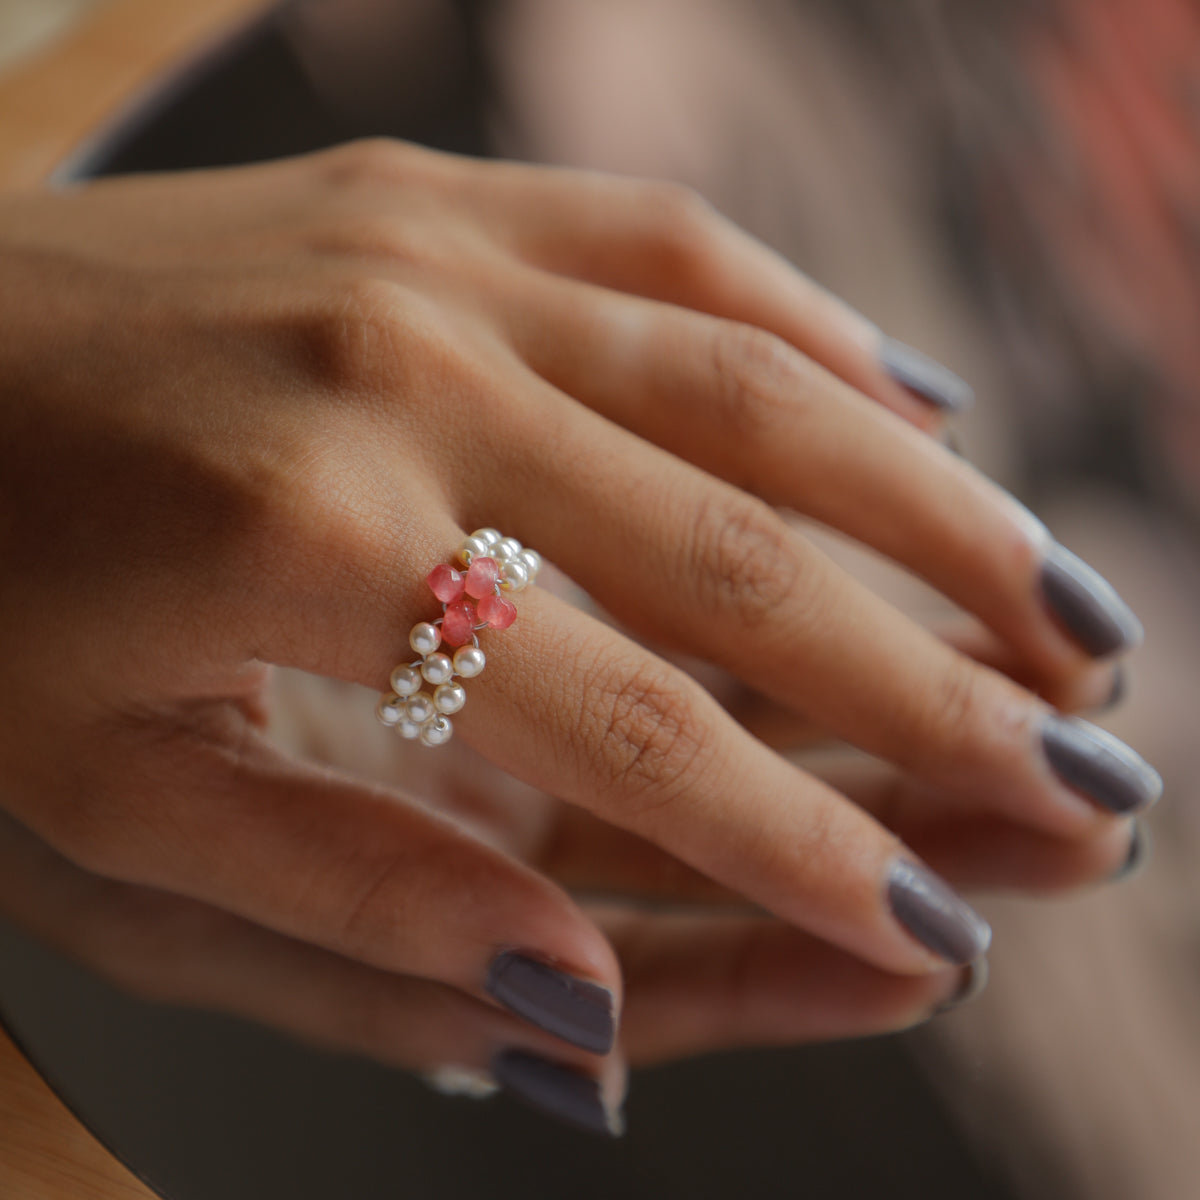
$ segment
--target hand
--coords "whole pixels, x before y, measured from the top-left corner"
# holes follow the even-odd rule
[[[1059,718],[1035,694],[915,625],[831,564],[769,506],[788,506],[860,540],[919,573],[981,620],[1002,659],[1046,694],[1090,692],[1112,672],[1093,660],[1137,641],[1132,614],[1015,502],[901,418],[935,422],[882,368],[897,352],[870,327],[685,193],[662,185],[458,159],[398,144],[369,143],[259,168],[107,182],[60,195],[9,196],[0,203],[0,365],[4,581],[0,589],[0,646],[9,675],[0,745],[7,810],[68,860],[104,879],[169,892],[365,965],[500,1002],[592,1052],[609,1046],[622,985],[616,952],[601,927],[550,878],[405,795],[289,759],[260,733],[267,662],[383,689],[413,623],[432,614],[424,576],[477,525],[496,524],[541,550],[638,635],[714,663],[780,706],[896,765],[900,783],[850,798],[770,752],[679,668],[540,589],[522,594],[519,625],[488,641],[489,664],[456,722],[462,738],[494,763],[877,970],[939,979],[986,949],[987,927],[920,866],[900,839],[919,834],[954,878],[1002,844],[1011,884],[1061,887],[1110,874],[1128,851],[1129,812],[1157,798],[1158,778],[1130,752]]]

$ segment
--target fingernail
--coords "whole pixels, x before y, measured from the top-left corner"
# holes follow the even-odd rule
[[[896,859],[889,872],[887,894],[892,913],[914,938],[943,959],[960,966],[969,964],[985,955],[991,940],[991,927],[942,879],[924,866],[907,859]]]
[[[1158,773],[1129,747],[1102,729],[1080,719],[1048,714],[1041,725],[1041,739],[1046,757],[1055,773],[1062,781],[1101,807],[1118,814],[1126,814],[1148,808],[1161,797],[1162,780]]]
[[[485,1071],[475,1068],[447,1065],[426,1072],[423,1078],[432,1089],[446,1096],[461,1096],[473,1099],[485,1099],[496,1093],[499,1086],[492,1076]]]
[[[1127,696],[1129,685],[1129,674],[1128,669],[1124,663],[1119,663],[1114,666],[1112,685],[1110,692],[1099,711],[1108,712],[1119,706]]]
[[[1135,647],[1144,638],[1142,625],[1129,607],[1105,579],[1076,555],[1055,542],[1048,550],[1040,574],[1041,591],[1047,607],[1069,634],[1092,656],[1098,657]]]
[[[587,1131],[617,1138],[624,1133],[624,1124],[620,1113],[609,1111],[603,1102],[599,1081],[577,1070],[525,1051],[504,1049],[492,1061],[492,1073],[503,1089],[536,1110]]]
[[[935,407],[950,412],[963,412],[974,404],[974,392],[967,383],[948,369],[922,353],[895,338],[885,337],[879,349],[878,359],[883,369],[892,379]]]
[[[1110,883],[1126,880],[1138,874],[1149,860],[1151,852],[1151,839],[1148,831],[1141,821],[1134,821],[1132,829],[1128,854],[1123,864],[1110,878]]]
[[[601,985],[574,977],[539,961],[512,951],[504,951],[492,961],[485,984],[485,990],[504,1007],[540,1028],[592,1053],[607,1054],[612,1048],[615,1036],[614,999],[611,990]]]
[[[981,957],[963,968],[960,984],[957,990],[934,1010],[935,1017],[952,1010],[968,1002],[976,997],[985,989],[989,975],[988,960]]]

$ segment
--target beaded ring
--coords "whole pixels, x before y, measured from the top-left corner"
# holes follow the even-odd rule
[[[426,746],[444,745],[454,733],[449,717],[463,708],[467,695],[459,679],[470,679],[482,673],[487,659],[479,645],[478,632],[484,629],[506,629],[516,620],[517,608],[503,593],[515,593],[535,583],[541,567],[541,556],[492,528],[483,528],[464,539],[455,559],[468,569],[464,572],[444,563],[434,567],[425,579],[444,612],[437,620],[418,622],[410,631],[409,644],[418,657],[393,669],[390,679],[392,692],[382,694],[375,710],[380,721],[406,739],[418,739]],[[422,690],[427,682],[433,692]],[[454,648],[451,655],[442,648]]]

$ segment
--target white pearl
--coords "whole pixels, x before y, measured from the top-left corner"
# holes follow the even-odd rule
[[[466,693],[462,685],[456,682],[447,682],[438,686],[434,693],[434,703],[439,712],[447,714],[452,714],[461,710],[465,703]]]
[[[380,698],[376,707],[376,713],[379,720],[386,726],[394,726],[404,717],[404,702],[399,696],[392,694],[384,694]]]
[[[496,529],[489,527],[485,527],[474,532],[471,537],[482,541],[489,546],[496,545],[502,538],[501,533]]]
[[[487,661],[484,652],[478,646],[465,646],[458,649],[454,656],[453,663],[456,673],[465,678],[472,678],[479,675],[483,670]]]
[[[451,722],[446,717],[438,717],[426,724],[421,730],[420,739],[426,746],[434,746],[443,744],[449,740],[452,735],[453,729]]]
[[[477,555],[487,555],[490,551],[489,543],[482,538],[472,535],[464,540],[459,550],[458,557],[463,564],[469,566],[473,557]]]
[[[423,724],[435,715],[435,709],[432,697],[428,693],[420,692],[408,700],[406,712],[409,719],[419,724]]]
[[[529,581],[529,575],[524,563],[515,558],[504,563],[501,568],[500,586],[505,590],[512,591],[519,591],[525,588]]]
[[[430,654],[437,650],[441,642],[441,634],[438,627],[429,622],[420,622],[414,626],[410,634],[410,644],[414,651],[423,656]]]
[[[507,537],[502,539],[492,547],[490,553],[499,561],[504,562],[521,554],[523,548],[520,542],[515,538]]]
[[[419,671],[411,665],[400,665],[395,668],[391,675],[391,687],[396,694],[401,697],[407,697],[416,693],[421,687],[421,676]]]
[[[454,673],[453,663],[449,656],[444,653],[439,652],[429,655],[421,667],[421,674],[425,680],[435,685],[442,684],[451,679]]]
[[[403,717],[397,724],[395,728],[396,733],[403,738],[409,740],[414,740],[420,736],[423,726],[411,720],[407,717]]]
[[[542,566],[542,560],[541,556],[536,550],[525,548],[519,556],[520,561],[524,564],[528,572],[530,583],[534,581],[539,573]]]

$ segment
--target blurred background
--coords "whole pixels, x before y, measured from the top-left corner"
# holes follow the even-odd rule
[[[210,1016],[171,1012],[123,999],[9,929],[0,929],[0,1008],[34,1057],[106,1141],[177,1200],[331,1196],[964,1196],[1049,1200],[1176,1200],[1200,1194],[1200,812],[1196,806],[1200,692],[1200,190],[1200,4],[1187,0],[527,0],[314,0],[286,5],[146,101],[64,167],[61,176],[249,161],[381,132],[456,150],[683,180],[890,332],[943,361],[974,384],[980,402],[955,428],[964,453],[1030,504],[1062,540],[1112,580],[1148,628],[1125,705],[1102,720],[1163,771],[1167,797],[1150,818],[1152,866],[1124,886],[1047,903],[986,896],[979,904],[997,929],[990,987],[980,999],[914,1034],[850,1045],[732,1054],[660,1068],[634,1077],[626,1142],[604,1147],[497,1102],[478,1106],[437,1096],[398,1073],[297,1048],[269,1033]],[[0,70],[17,65],[86,15],[96,0],[0,0]],[[863,555],[854,564],[876,586],[921,613],[935,603],[923,590]],[[298,683],[298,721],[315,701]]]

